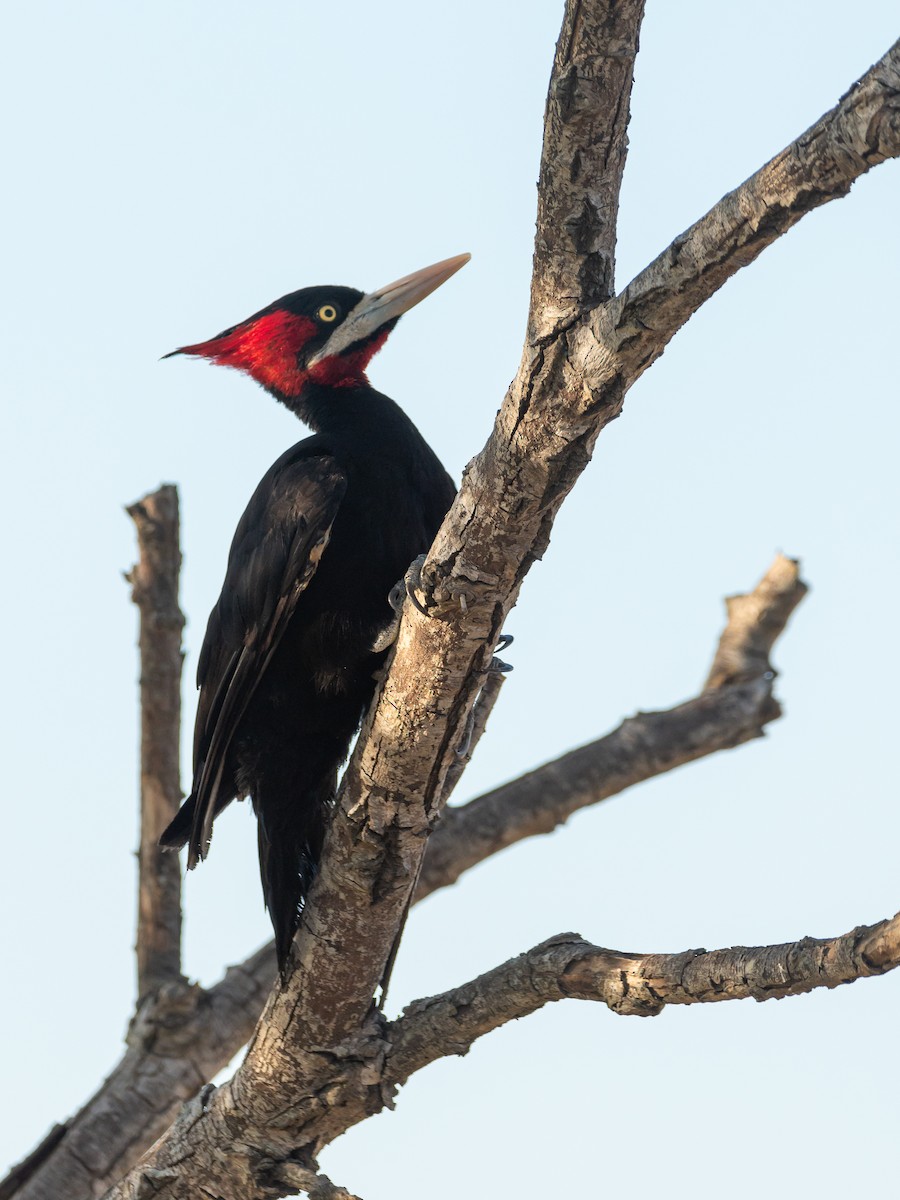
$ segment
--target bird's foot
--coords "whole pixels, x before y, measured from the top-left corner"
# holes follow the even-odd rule
[[[399,580],[390,591],[387,598],[394,615],[377,636],[372,645],[372,651],[378,653],[388,649],[396,640],[398,634],[403,606],[408,595],[416,608],[425,615],[429,615],[428,611],[421,603],[414,592],[421,586],[421,570],[427,556],[423,554],[413,561],[403,578]]]
[[[405,592],[416,609],[424,615],[431,617],[451,617],[459,613],[465,614],[473,600],[472,586],[470,582],[450,579],[427,586],[423,576],[423,569],[427,556],[423,554],[416,558],[410,566],[403,581]],[[429,597],[424,603],[420,598],[420,594]]]

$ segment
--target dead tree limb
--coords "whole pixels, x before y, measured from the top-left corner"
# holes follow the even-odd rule
[[[758,1001],[801,995],[819,987],[832,988],[863,978],[881,975],[900,966],[900,913],[871,926],[861,926],[841,936],[823,939],[803,938],[796,942],[763,947],[733,947],[712,951],[699,949],[670,954],[630,954],[590,945],[576,934],[560,934],[461,987],[411,1005],[385,1033],[390,1046],[385,1072],[392,1082],[402,1083],[414,1072],[443,1056],[464,1054],[478,1037],[555,1001],[568,998],[603,1002],[615,1014],[633,1016],[656,1016],[668,1005],[684,1005],[753,998]]]
[[[243,1198],[277,1196],[271,1185],[307,1179],[320,1149],[347,1129],[393,1103],[395,1092],[411,1075],[443,1057],[465,1054],[475,1040],[511,1021],[531,1014],[552,1001],[574,999],[601,1002],[619,1016],[655,1016],[668,1006],[746,999],[779,999],[887,973],[900,965],[900,914],[871,926],[861,926],[842,936],[757,947],[733,947],[712,951],[699,949],[669,954],[633,954],[597,947],[573,933],[559,934],[474,980],[437,996],[416,1001],[390,1024],[374,1011],[349,1042],[319,1053],[316,1075],[305,1094],[293,1095],[280,1117],[303,1140],[285,1148],[282,1159],[241,1159],[242,1172],[236,1185],[220,1194]],[[200,1161],[205,1153],[192,1142],[191,1132],[200,1120],[211,1133],[219,1121],[226,1121],[237,1139],[247,1135],[246,1115],[234,1109],[224,1087],[218,1094],[209,1089],[183,1111],[173,1131],[173,1143]],[[140,1199],[151,1184],[161,1196],[182,1196],[181,1177],[198,1168],[183,1158],[165,1159],[139,1166],[112,1195]]]
[[[138,532],[139,559],[129,575],[133,600],[140,610],[141,782],[141,824],[139,858],[139,906],[137,948],[138,998],[150,995],[166,984],[181,981],[181,870],[177,857],[164,854],[158,847],[159,836],[177,812],[182,798],[179,772],[183,617],[178,602],[180,554],[178,492],[174,485],[164,485],[127,508]]]
[[[726,601],[727,622],[720,639],[704,688],[708,692],[734,684],[767,676],[773,670],[769,658],[775,642],[782,633],[789,617],[809,589],[799,576],[799,563],[779,554],[766,574],[752,592],[728,597]]]
[[[535,345],[614,295],[615,262],[620,186],[625,164],[633,71],[645,5],[644,0],[621,0],[617,3],[591,1],[587,4],[567,3],[555,55],[544,118],[544,136],[538,188],[538,203],[528,341]]]
[[[629,283],[612,304],[598,311],[588,334],[575,330],[570,355],[586,376],[608,391],[618,374],[630,385],[659,355],[677,331],[730,278],[815,208],[848,194],[854,182],[873,167],[900,154],[900,40],[847,91],[837,105],[681,235]]]
[[[551,832],[580,809],[601,802],[641,782],[708,755],[763,736],[763,727],[782,714],[774,693],[775,674],[768,656],[777,637],[782,633],[793,610],[808,590],[795,561],[779,555],[757,586],[749,594],[728,598],[728,619],[703,693],[667,711],[638,713],[604,737],[576,749],[460,807],[446,809],[429,842],[415,899],[452,884],[467,870],[522,839]]]

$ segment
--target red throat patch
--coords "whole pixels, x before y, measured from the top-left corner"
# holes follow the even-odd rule
[[[386,342],[390,330],[386,328],[357,350],[325,358],[309,370],[308,377],[313,381],[323,386],[344,387],[367,383],[365,372],[370,361]]]
[[[307,341],[317,333],[317,326],[311,319],[281,310],[266,314],[249,324],[239,325],[226,334],[208,341],[180,348],[180,353],[204,357],[220,365],[224,365],[246,372],[264,386],[287,395],[298,395],[307,377],[306,372],[297,366],[297,355]]]

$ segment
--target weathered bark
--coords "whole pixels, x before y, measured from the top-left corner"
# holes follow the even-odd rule
[[[319,1052],[316,1072],[305,1094],[291,1096],[282,1112],[282,1127],[291,1126],[297,1141],[275,1158],[238,1155],[240,1174],[222,1193],[219,1181],[206,1194],[245,1197],[274,1197],[315,1170],[315,1153],[349,1127],[391,1104],[395,1092],[410,1076],[441,1057],[464,1054],[478,1038],[553,1001],[568,999],[599,1001],[620,1016],[655,1016],[665,1007],[737,999],[779,999],[883,974],[900,966],[900,915],[827,940],[807,938],[783,945],[686,951],[674,954],[630,954],[594,946],[575,934],[560,934],[474,980],[435,997],[416,1001],[390,1024],[373,1010],[355,1037],[343,1045]],[[207,1090],[181,1113],[172,1140],[190,1154],[206,1158],[190,1135],[200,1121],[212,1135],[220,1123],[237,1141],[258,1133],[224,1095]],[[183,1172],[199,1167],[178,1159],[137,1168],[112,1196],[181,1195]]]
[[[164,985],[181,980],[181,872],[177,856],[163,854],[158,845],[159,836],[178,810],[182,797],[179,766],[183,615],[177,602],[181,560],[177,488],[165,484],[126,509],[136,524],[140,558],[128,577],[132,585],[132,597],[140,612],[141,760],[139,878],[139,908],[137,938],[138,997],[143,998]]]
[[[276,1167],[273,1178],[292,1192],[300,1190],[307,1194],[310,1200],[360,1200],[360,1198],[350,1193],[342,1187],[334,1184],[328,1177],[314,1170],[295,1163],[282,1163]]]
[[[799,577],[798,563],[779,554],[766,575],[752,592],[728,597],[726,601],[728,620],[721,636],[705,686],[707,692],[729,685],[766,676],[772,669],[769,659],[774,643],[781,634],[791,613],[809,589]]]
[[[861,926],[839,937],[820,939],[806,938],[782,945],[685,951],[677,954],[630,954],[589,945],[578,934],[560,934],[473,981],[441,995],[414,1003],[384,1034],[390,1046],[384,1075],[397,1084],[440,1057],[464,1054],[477,1038],[552,1001],[569,998],[602,1002],[618,1016],[656,1016],[668,1005],[683,1005],[753,998],[759,1001],[801,995],[819,987],[832,988],[863,978],[881,975],[900,966],[900,914],[871,926]]]
[[[556,51],[544,117],[544,135],[540,171],[528,342],[534,346],[614,295],[615,259],[620,185],[625,163],[633,70],[645,5],[643,0],[594,3],[567,3]]]

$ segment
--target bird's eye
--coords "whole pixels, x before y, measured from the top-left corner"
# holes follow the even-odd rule
[[[318,310],[317,315],[318,319],[327,323],[332,323],[338,318],[338,312],[335,306],[329,304],[323,306]]]

